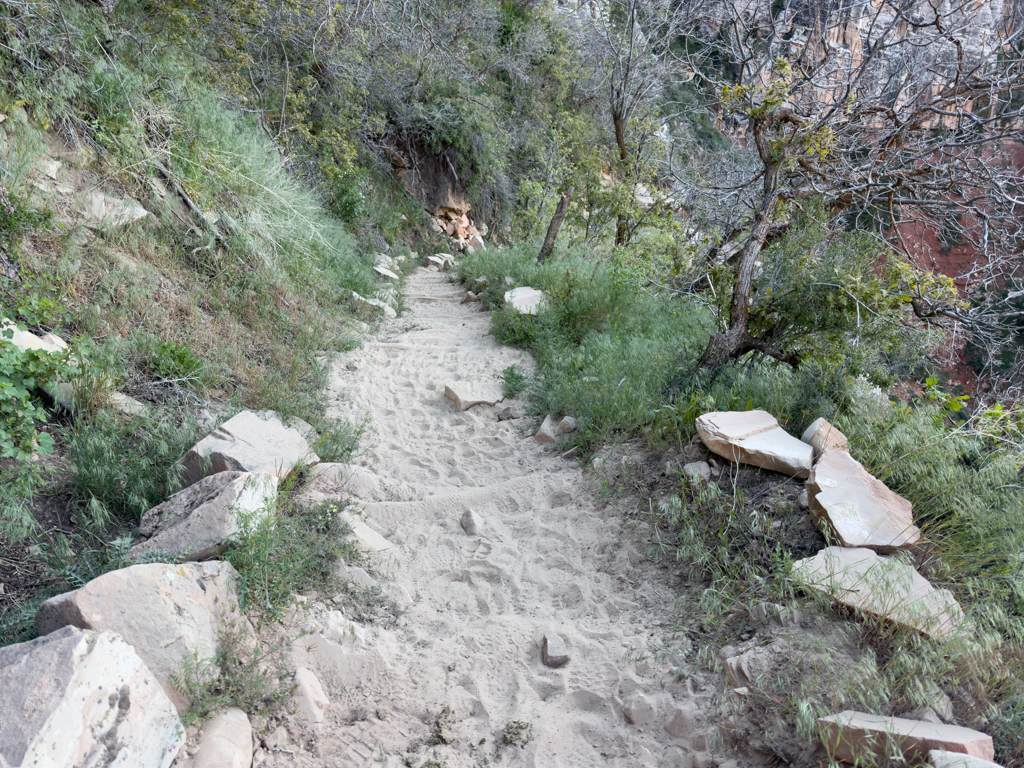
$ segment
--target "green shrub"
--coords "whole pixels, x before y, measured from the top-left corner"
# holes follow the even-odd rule
[[[141,518],[142,514],[165,499],[174,479],[173,466],[202,435],[193,421],[181,420],[171,413],[127,417],[108,410],[100,410],[90,415],[83,414],[66,432],[68,455],[72,468],[72,480],[76,497],[86,502],[94,498],[117,516],[131,520]]]
[[[0,406],[0,456],[27,462],[34,451],[44,455],[54,452],[54,440],[50,434],[37,428],[38,424],[47,420],[46,412],[40,400],[40,393],[45,386],[69,380],[76,374],[68,352],[50,353],[39,350],[20,350],[7,340],[13,337],[13,329],[9,328],[0,333]]]

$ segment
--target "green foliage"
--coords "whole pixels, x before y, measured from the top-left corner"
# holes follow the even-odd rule
[[[101,410],[91,415],[82,414],[68,430],[65,437],[73,473],[72,480],[76,496],[86,502],[94,498],[117,516],[127,519],[138,519],[150,508],[164,500],[175,479],[174,464],[202,435],[193,421],[180,421],[170,413],[128,417],[108,410]]]
[[[242,516],[240,530],[235,540],[236,546],[225,553],[225,558],[239,573],[239,590],[242,607],[257,610],[263,618],[276,616],[291,600],[294,593],[313,588],[323,590],[334,588],[337,560],[351,562],[359,559],[358,550],[344,538],[350,531],[339,515],[340,509],[336,504],[325,504],[309,509],[287,504],[276,514]]]
[[[39,398],[42,388],[62,380],[67,381],[74,375],[75,369],[68,353],[51,353],[40,350],[20,350],[9,341],[13,336],[13,328],[0,331],[0,396],[0,456],[27,461],[35,450],[44,455],[52,453],[54,445],[53,436],[38,429],[37,424],[46,421],[46,412]]]
[[[284,706],[291,697],[293,688],[288,681],[294,674],[288,667],[284,652],[290,646],[291,640],[264,646],[258,644],[251,649],[246,626],[240,623],[227,626],[218,633],[217,652],[213,658],[201,658],[197,652],[182,659],[177,671],[170,676],[173,685],[190,700],[190,707],[182,716],[182,723],[187,726],[200,722],[224,707],[236,706],[251,716],[264,715],[274,708]]]
[[[8,251],[16,257],[21,239],[25,233],[35,230],[48,227],[52,219],[52,212],[35,208],[19,195],[13,194],[2,184],[0,184],[0,251]]]
[[[352,462],[353,457],[357,454],[359,443],[369,424],[369,416],[362,421],[355,425],[347,421],[330,418],[325,418],[317,424],[319,436],[312,446],[314,452],[319,456],[321,461],[347,464]]]
[[[513,398],[525,390],[529,385],[530,381],[527,375],[519,369],[518,365],[510,365],[502,371],[501,377],[504,382],[506,397]]]

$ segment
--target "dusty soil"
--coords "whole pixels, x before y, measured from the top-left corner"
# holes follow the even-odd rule
[[[398,609],[397,620],[363,625],[336,611],[331,596],[317,596],[292,618],[292,626],[316,633],[294,644],[291,662],[316,671],[331,702],[321,727],[292,736],[286,751],[259,750],[257,760],[268,766],[545,766],[673,766],[701,768],[733,762],[717,732],[721,679],[684,663],[693,652],[685,635],[669,631],[680,590],[674,569],[653,562],[617,505],[598,498],[593,476],[532,438],[532,420],[497,421],[500,405],[459,412],[443,395],[446,383],[493,382],[507,365],[531,366],[525,353],[498,345],[489,334],[489,316],[475,304],[459,305],[462,293],[444,275],[420,269],[408,279],[404,316],[385,324],[376,339],[335,362],[330,389],[332,412],[351,420],[371,416],[363,464],[379,477],[379,491],[365,491],[362,505],[365,522],[393,544],[370,568]],[[567,644],[571,660],[561,668],[545,667],[540,656],[543,633],[556,632]],[[479,536],[468,536],[459,524],[465,510],[474,510],[484,522]],[[625,709],[644,695],[652,710],[629,723]]]

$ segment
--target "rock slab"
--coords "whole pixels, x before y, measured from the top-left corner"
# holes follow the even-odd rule
[[[0,648],[0,698],[3,714],[0,718],[0,764],[12,768],[62,768],[69,766],[107,766],[111,768],[168,767],[186,740],[176,709],[144,662],[125,640],[110,632],[98,633],[67,627],[32,641]]]
[[[893,558],[882,557],[870,549],[832,546],[821,550],[816,556],[795,562],[792,573],[793,579],[806,588],[816,590],[849,607],[918,631],[933,639],[942,640],[954,634],[963,618],[959,604],[948,590],[935,588],[911,567]]]
[[[933,768],[1003,768],[999,764],[985,759],[961,753],[938,749],[933,749],[928,752],[928,761]]]
[[[218,645],[218,635],[222,630],[252,631],[239,614],[234,586],[237,575],[232,566],[225,562],[173,564],[142,564],[106,573],[76,590],[53,597],[41,606],[36,616],[37,629],[42,636],[68,626],[100,632],[115,632],[131,645],[153,673],[168,697],[180,709],[187,708],[189,701],[171,682],[170,675],[178,672],[183,658],[197,655],[200,660],[214,658]]]
[[[300,668],[296,670],[294,678],[295,686],[293,697],[297,717],[306,724],[314,727],[322,723],[326,710],[331,702],[325,693],[319,680],[313,672],[305,668]]]
[[[183,553],[186,560],[202,560],[218,555],[223,549],[223,545],[240,531],[240,517],[249,515],[257,520],[273,514],[276,505],[278,477],[263,473],[229,472],[211,475],[169,497],[165,502],[149,510],[143,515],[139,531],[148,540],[133,547],[128,554],[129,560],[135,560],[144,553],[157,550],[174,553]]]
[[[993,740],[989,735],[968,728],[899,718],[878,716],[848,710],[835,715],[819,718],[823,744],[834,759],[850,763],[860,760],[885,762],[890,754],[897,750],[912,764],[925,758],[931,750],[939,749],[960,753],[990,761],[994,756]]]
[[[802,441],[812,446],[815,458],[829,450],[848,451],[848,440],[845,435],[824,418],[819,418],[810,424],[801,437]]]
[[[247,715],[240,708],[232,707],[221,712],[203,724],[203,734],[192,762],[193,768],[250,768],[252,763],[253,749],[252,728]]]
[[[452,385],[446,385],[444,394],[446,398],[454,403],[457,410],[461,412],[479,405],[492,406],[504,400],[504,391],[499,383],[459,382]]]
[[[535,316],[539,314],[539,310],[545,305],[546,301],[544,293],[531,287],[518,287],[504,293],[504,305],[514,310],[519,314]]]
[[[179,482],[181,488],[194,484],[206,476],[220,472],[233,471],[270,474],[282,478],[286,477],[299,461],[314,465],[320,461],[298,429],[286,426],[274,412],[257,413],[246,410],[235,415],[194,446],[177,464],[182,470]]]
[[[695,421],[698,435],[709,450],[733,462],[748,464],[775,471],[794,477],[805,478],[810,475],[813,455],[813,447],[790,435],[782,429],[775,417],[765,411],[755,410],[743,412],[713,412],[702,415]]]
[[[351,495],[363,501],[376,501],[383,497],[379,477],[368,469],[358,465],[339,463],[322,463],[314,466],[309,472],[309,478],[302,493],[295,500],[306,506],[314,506],[325,502],[343,500]]]
[[[888,554],[918,542],[921,537],[920,531],[913,523],[912,506],[909,501],[895,493],[865,470],[863,466],[843,450],[828,450],[817,460],[807,482],[810,512],[817,526],[845,547],[866,547],[882,554]]]

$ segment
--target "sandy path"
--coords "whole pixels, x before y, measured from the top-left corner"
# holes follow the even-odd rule
[[[376,574],[404,611],[395,627],[359,626],[322,606],[306,613],[326,633],[293,653],[295,662],[315,670],[332,702],[317,737],[316,754],[272,754],[265,764],[324,766],[586,766],[674,766],[704,768],[716,764],[708,715],[715,685],[694,691],[694,681],[676,680],[669,670],[680,660],[656,656],[675,596],[665,572],[644,561],[616,511],[598,501],[582,469],[525,434],[532,421],[498,422],[495,408],[477,407],[460,414],[444,396],[444,386],[460,380],[490,382],[510,363],[530,364],[522,352],[498,345],[489,334],[490,316],[476,304],[459,305],[463,293],[443,275],[420,269],[406,281],[407,312],[383,327],[378,338],[335,362],[330,391],[332,414],[356,421],[367,413],[373,421],[364,442],[369,454],[361,462],[379,478],[380,491],[363,491],[365,521],[394,544],[377,562]],[[570,650],[571,662],[557,670],[542,665],[539,639],[548,627],[562,635]],[[530,724],[529,741],[522,747],[502,743],[505,726],[514,721]],[[465,509],[474,509],[483,520],[482,536],[469,537],[458,523]],[[653,712],[637,706],[632,725],[623,710],[641,695]]]

